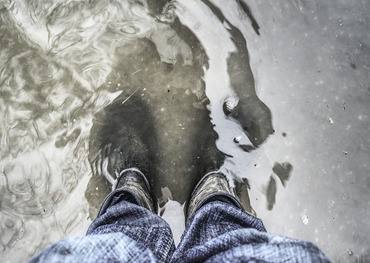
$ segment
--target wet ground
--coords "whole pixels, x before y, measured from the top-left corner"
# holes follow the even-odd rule
[[[83,235],[115,179],[115,167],[106,162],[118,148],[122,156],[133,156],[149,144],[150,160],[129,160],[129,164],[146,163],[143,168],[149,175],[162,208],[160,213],[171,223],[177,240],[183,228],[182,204],[186,201],[193,184],[206,172],[219,169],[227,175],[247,210],[258,215],[264,222],[268,231],[314,242],[335,262],[370,262],[368,217],[369,213],[370,169],[368,164],[370,129],[369,117],[370,79],[368,75],[370,57],[369,14],[370,7],[367,1],[326,3],[299,0],[283,1],[201,1],[121,1],[105,3],[97,1],[26,1],[7,1],[0,3],[0,67],[0,158],[0,254],[4,262],[22,262],[50,243],[69,236]],[[126,147],[135,141],[135,148]],[[114,162],[123,165],[118,157]]]

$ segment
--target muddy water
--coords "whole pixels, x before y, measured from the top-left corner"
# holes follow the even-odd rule
[[[150,163],[144,169],[150,178],[166,219],[171,221],[177,239],[182,228],[181,206],[187,199],[193,185],[204,174],[213,170],[221,170],[227,175],[246,208],[261,217],[272,232],[314,241],[335,261],[353,261],[366,256],[366,233],[360,230],[366,216],[368,186],[366,158],[369,152],[368,141],[359,139],[368,136],[368,107],[365,101],[356,98],[369,96],[368,81],[364,72],[369,67],[363,55],[370,41],[360,33],[366,31],[368,18],[362,11],[367,5],[360,2],[352,7],[342,3],[342,8],[290,0],[287,4],[248,3],[244,1],[182,1],[120,1],[98,1],[26,1],[7,1],[0,4],[1,57],[0,84],[1,140],[0,183],[1,191],[0,214],[0,253],[5,262],[24,261],[50,243],[66,237],[84,234],[106,194],[110,191],[116,177],[116,168],[108,163],[117,148],[125,155],[134,156],[144,148],[150,148],[150,158],[134,160],[129,164]],[[343,147],[334,143],[335,136],[343,142]],[[354,218],[339,211],[350,211]],[[353,144],[347,143],[349,137],[355,140]],[[358,216],[357,227],[352,226]],[[130,147],[132,140],[137,147]]]

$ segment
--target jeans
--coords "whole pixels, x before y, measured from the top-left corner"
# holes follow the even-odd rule
[[[66,239],[50,245],[33,258],[30,262],[167,262],[302,262],[330,262],[324,254],[312,243],[267,233],[261,220],[250,215],[230,203],[224,201],[214,200],[205,204],[197,210],[189,221],[184,232],[178,247],[176,249],[169,225],[159,216],[148,210],[135,204],[127,193],[116,193],[110,204],[100,211],[99,216],[93,221],[88,230],[86,236]]]

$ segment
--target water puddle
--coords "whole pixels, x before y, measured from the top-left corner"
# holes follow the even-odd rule
[[[150,145],[150,164],[147,172],[151,181],[156,181],[155,190],[161,206],[181,208],[193,186],[201,176],[210,171],[221,170],[227,175],[247,210],[253,213],[261,209],[272,211],[277,203],[277,192],[285,190],[294,171],[289,159],[284,156],[275,160],[268,158],[264,148],[271,136],[287,137],[287,133],[274,134],[271,109],[258,96],[261,86],[251,63],[248,41],[260,37],[260,25],[246,1],[230,1],[226,7],[221,0],[194,1],[190,0],[168,1],[120,0],[107,3],[103,1],[6,1],[0,5],[1,52],[0,57],[0,136],[0,183],[1,191],[0,214],[0,254],[4,261],[24,261],[50,243],[68,236],[81,235],[95,216],[103,199],[111,189],[116,177],[115,166],[107,162],[118,148],[123,154],[136,155],[124,146],[137,141],[137,152],[143,144]],[[306,6],[305,1],[294,0],[289,3],[301,13]],[[165,218],[175,224],[181,214],[165,214]],[[305,224],[309,223],[308,216],[302,214]]]

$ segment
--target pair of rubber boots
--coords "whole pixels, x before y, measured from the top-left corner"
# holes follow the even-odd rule
[[[235,195],[230,187],[227,179],[224,174],[218,172],[214,172],[206,175],[198,182],[193,191],[187,204],[185,217],[187,223],[194,214],[200,207],[209,202],[215,200],[222,200],[234,205],[242,209],[241,203]],[[152,193],[150,185],[144,174],[138,168],[130,168],[122,171],[118,177],[115,189],[105,200],[99,213],[100,216],[106,209],[117,192],[124,192],[128,193],[135,203],[157,214],[158,206],[156,200]]]

